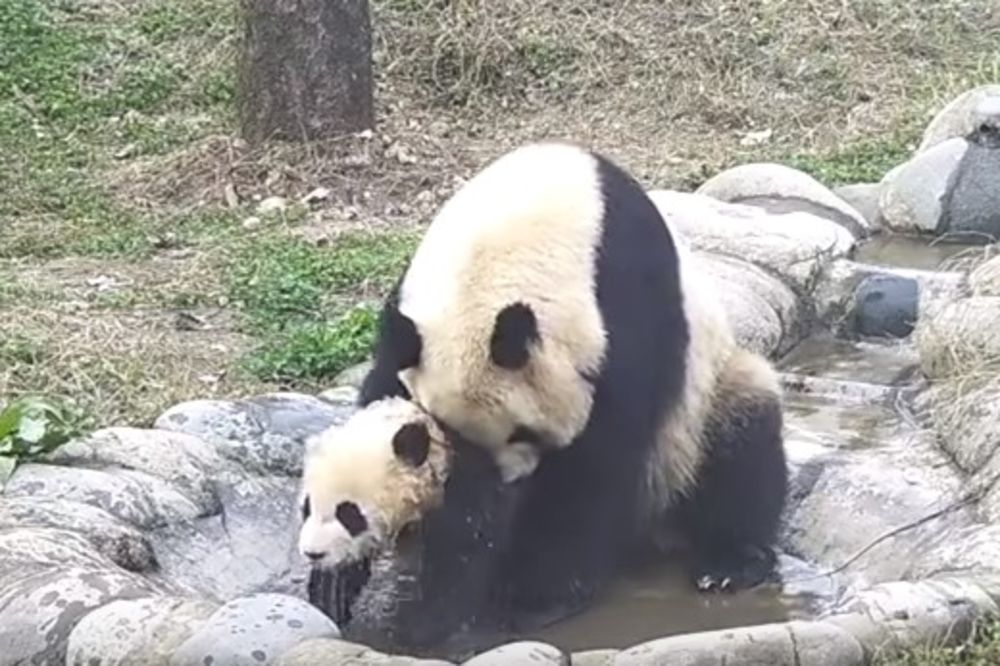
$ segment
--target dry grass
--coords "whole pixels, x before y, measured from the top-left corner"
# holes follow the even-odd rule
[[[279,386],[239,371],[241,354],[264,343],[271,361],[293,364],[299,386],[326,382],[326,373],[357,352],[357,340],[342,345],[343,357],[314,366],[304,362],[324,337],[310,337],[299,355],[291,345],[341,311],[314,301],[332,274],[353,276],[337,295],[374,295],[362,273],[395,270],[401,246],[375,247],[366,255],[336,252],[346,229],[387,232],[424,223],[460,180],[515,144],[538,138],[564,138],[590,144],[616,158],[649,187],[692,188],[722,167],[771,158],[805,168],[828,183],[875,178],[905,157],[932,112],[967,87],[1000,79],[1000,9],[993,0],[902,3],[891,0],[574,0],[374,0],[378,124],[374,135],[303,145],[245,146],[233,125],[234,59],[239,41],[233,2],[226,0],[26,0],[0,6],[0,147],[10,168],[0,171],[0,220],[4,237],[0,257],[0,398],[40,389],[89,401],[100,423],[144,422],[171,401],[206,395],[245,393]],[[319,185],[330,189],[329,197],[315,205],[294,207],[248,231],[240,225],[261,197],[279,195],[294,201]],[[295,263],[261,266],[264,284],[244,275],[235,285],[233,264],[288,241]],[[301,329],[271,332],[247,323],[293,305],[311,313]],[[216,313],[209,330],[181,330],[174,324],[187,313]],[[231,297],[255,286],[278,297],[251,307]],[[748,132],[772,130],[764,144],[743,145]],[[45,28],[29,40],[21,27],[27,19]]]

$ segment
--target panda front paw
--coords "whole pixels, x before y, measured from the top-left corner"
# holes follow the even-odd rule
[[[722,593],[730,593],[753,588],[776,579],[777,575],[776,566],[777,558],[773,550],[769,548],[748,547],[722,557],[712,557],[695,571],[694,581],[696,588],[703,593],[715,592]]]

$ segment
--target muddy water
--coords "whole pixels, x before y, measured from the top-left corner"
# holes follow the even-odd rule
[[[679,565],[667,564],[632,573],[612,586],[603,599],[586,612],[536,633],[516,638],[542,640],[570,651],[611,648],[624,648],[643,642],[671,635],[806,618],[820,611],[835,591],[830,579],[818,576],[818,572],[799,560],[783,556],[781,570],[787,579],[810,579],[797,585],[763,587],[737,594],[709,595],[696,593]]]
[[[967,243],[947,242],[932,237],[905,236],[881,234],[862,244],[857,248],[854,258],[859,262],[877,265],[926,270],[941,270],[942,263],[971,248],[982,250],[982,246]]]
[[[585,613],[533,634],[514,638],[543,640],[571,651],[607,648],[622,648],[664,636],[813,617],[829,606],[845,580],[825,576],[817,567],[787,555],[781,555],[781,576],[784,583],[731,595],[702,595],[692,589],[679,565],[668,563],[632,573],[615,584],[603,598]],[[785,437],[791,462],[797,457],[797,452],[879,450],[898,439],[905,426],[896,410],[883,400],[856,398],[841,404],[827,396],[789,392],[785,399]],[[824,379],[837,383],[862,384],[877,387],[898,387],[908,383],[917,359],[911,345],[840,341],[826,334],[805,340],[779,363],[779,369],[794,376]]]

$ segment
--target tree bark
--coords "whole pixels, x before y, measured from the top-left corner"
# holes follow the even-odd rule
[[[239,90],[239,112],[243,137],[251,142],[273,139],[296,141],[335,137],[372,128],[374,124],[373,109],[372,40],[368,0],[241,0],[245,30],[240,61]]]

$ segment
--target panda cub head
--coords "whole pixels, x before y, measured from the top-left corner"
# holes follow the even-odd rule
[[[452,457],[450,446],[431,417],[412,402],[399,398],[388,398],[370,404],[356,413],[342,425],[333,426],[310,440],[304,462],[301,502],[302,522],[298,545],[299,551],[316,566],[332,569],[344,565],[366,563],[377,552],[392,546],[401,531],[441,504]]]

